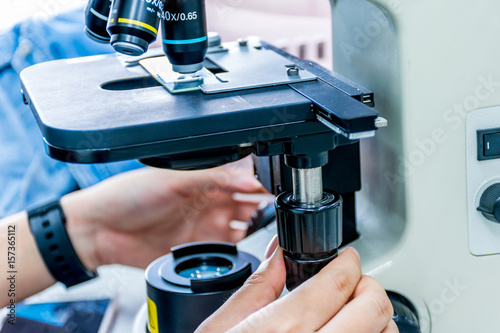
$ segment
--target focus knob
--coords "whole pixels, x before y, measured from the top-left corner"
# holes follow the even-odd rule
[[[414,306],[408,299],[401,295],[397,293],[391,291],[387,291],[388,296],[393,306],[394,312],[393,319],[396,324],[398,328],[400,333],[421,333],[419,319],[416,308]]]
[[[486,189],[481,196],[480,201],[479,207],[476,209],[479,211],[489,220],[500,224],[500,183],[495,183]]]

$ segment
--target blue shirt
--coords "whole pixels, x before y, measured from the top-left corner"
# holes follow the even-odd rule
[[[46,22],[34,21],[26,21],[15,26],[11,30],[0,34],[0,206],[0,218],[25,209],[30,206],[46,203],[72,191],[90,186],[116,174],[144,166],[136,161],[130,161],[89,165],[64,163],[53,159],[46,155],[41,133],[29,107],[24,105],[21,94],[19,73],[25,68],[36,63],[57,59],[78,57],[113,52],[112,47],[93,42],[83,33],[84,17],[83,9],[60,15]]]

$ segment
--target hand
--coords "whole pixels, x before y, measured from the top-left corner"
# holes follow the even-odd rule
[[[253,176],[253,170],[220,167],[201,171],[177,171],[147,168],[132,171],[111,178],[93,187],[67,195],[61,201],[67,220],[67,229],[74,246],[84,265],[89,269],[94,270],[101,265],[116,263],[140,267],[145,267],[156,258],[169,252],[171,247],[187,242],[208,240],[236,242],[244,237],[246,231],[231,229],[230,224],[231,220],[247,221],[259,203],[243,202],[233,198],[234,192],[251,193],[260,193],[265,191],[262,186]]]
[[[241,289],[236,293],[216,312],[203,323],[195,333],[214,333],[225,332],[232,333],[255,332],[296,332],[307,333],[311,332],[330,333],[397,333],[398,329],[392,320],[393,308],[384,290],[379,283],[371,277],[362,275],[358,254],[353,248],[347,248],[334,260],[316,275],[282,298],[278,299],[284,287],[286,273],[281,248],[277,248],[270,259],[262,263],[257,272],[252,275]]]

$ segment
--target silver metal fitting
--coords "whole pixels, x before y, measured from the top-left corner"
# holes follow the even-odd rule
[[[288,68],[287,69],[287,75],[290,76],[294,76],[298,75],[300,70],[299,69],[298,67],[290,67]]]
[[[321,167],[316,168],[302,169],[292,168],[292,172],[293,194],[293,199],[297,202],[303,204],[313,204],[318,202],[322,200],[323,196],[322,171]]]

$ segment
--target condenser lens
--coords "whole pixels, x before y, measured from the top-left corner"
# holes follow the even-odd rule
[[[206,266],[199,266],[201,267],[187,269],[179,273],[179,275],[186,278],[199,279],[203,279],[210,278],[219,277],[225,274],[231,270],[226,267],[220,267],[204,265]]]
[[[177,266],[175,270],[178,275],[185,278],[196,279],[203,279],[214,278],[222,276],[228,273],[233,267],[232,263],[228,260],[223,258],[217,257],[213,257],[209,258],[198,258],[189,260],[182,263]]]

